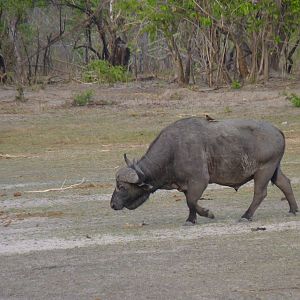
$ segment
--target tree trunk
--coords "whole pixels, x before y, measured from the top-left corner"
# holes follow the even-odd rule
[[[102,59],[107,60],[109,60],[110,54],[108,48],[108,44],[106,40],[106,36],[104,31],[101,27],[100,25],[99,27],[97,23],[97,28],[99,33],[100,39],[102,42],[102,48],[103,46],[102,53]]]
[[[170,44],[168,43],[170,51],[172,55],[174,61],[177,67],[177,79],[179,84],[185,84],[185,76],[183,64],[181,56],[175,40],[173,36],[171,36],[169,40]]]
[[[237,60],[239,73],[242,79],[246,79],[249,74],[249,72],[247,64],[245,60],[245,57],[244,52],[238,43],[236,45],[237,56]]]
[[[115,32],[112,33],[111,48],[110,46],[111,51],[109,59],[109,62],[114,66],[116,64],[116,60],[117,44],[117,40]]]
[[[298,47],[300,43],[300,39],[298,39],[292,49],[288,52],[286,66],[287,64],[286,69],[288,73],[289,74],[290,74],[292,70],[293,64],[294,63],[292,57]]]
[[[257,53],[258,47],[257,34],[256,32],[253,32],[252,41],[252,49],[251,64],[251,68],[250,72],[249,77],[250,82],[255,83],[257,78]]]
[[[175,45],[176,60],[177,68],[178,80],[180,84],[185,84],[186,82],[184,71],[184,69],[182,59],[176,44]]]
[[[269,80],[269,54],[267,42],[266,43],[266,44],[264,48],[264,60],[263,77],[265,82]]]
[[[279,71],[280,61],[282,50],[284,46],[288,42],[290,38],[290,34],[285,30],[284,16],[286,13],[287,8],[287,4],[283,4],[281,0],[276,0],[275,2],[278,8],[279,14],[279,20],[276,24],[272,24],[274,28],[272,28],[274,33],[278,38],[279,36],[279,41],[276,45],[272,51],[270,55],[270,69],[271,69],[278,72]]]
[[[192,38],[190,38],[188,42],[187,53],[187,60],[185,69],[184,82],[184,83],[188,85],[190,81],[191,70],[192,56],[191,46]]]
[[[89,56],[90,40],[90,29],[89,24],[85,29],[85,56],[84,58],[86,66],[89,62]]]
[[[15,58],[16,58],[15,69],[16,78],[18,82],[23,83],[24,79],[24,70],[22,62],[22,58],[20,50],[21,49],[20,42],[18,35],[18,21],[19,21],[17,17],[14,17],[10,20],[9,25],[9,37],[11,42],[13,46]]]
[[[35,80],[36,80],[38,68],[39,61],[40,47],[39,29],[37,27],[37,47],[35,64],[34,73]]]

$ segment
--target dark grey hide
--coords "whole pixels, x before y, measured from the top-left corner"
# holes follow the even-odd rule
[[[298,210],[289,179],[281,172],[280,162],[284,153],[285,145],[284,136],[282,132],[267,122],[248,120],[230,120],[211,122],[201,118],[188,118],[177,121],[165,128],[152,143],[144,156],[138,161],[130,162],[124,154],[127,166],[120,169],[116,175],[116,187],[111,199],[111,207],[116,210],[126,208],[135,209],[147,200],[152,193],[159,189],[177,189],[185,194],[189,212],[186,224],[196,224],[196,214],[214,219],[213,213],[199,205],[198,201],[209,183],[214,183],[231,187],[237,190],[241,186],[254,178],[254,196],[251,205],[241,218],[251,220],[255,211],[267,194],[267,186],[270,180],[283,192],[289,204],[290,212],[295,214]]]

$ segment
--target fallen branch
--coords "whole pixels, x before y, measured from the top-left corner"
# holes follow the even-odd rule
[[[78,83],[88,85],[92,85],[98,83],[98,81],[90,82],[84,82],[78,79],[74,78],[70,79]]]
[[[27,158],[30,156],[22,155],[14,155],[4,154],[0,154],[0,159],[2,158],[6,159],[19,158]]]
[[[75,188],[81,185],[85,182],[85,178],[84,177],[80,183],[79,183],[64,187],[65,180],[64,182],[62,186],[63,187],[58,188],[54,188],[43,190],[37,190],[29,191],[25,191],[25,193],[43,193],[55,191],[61,191],[70,189]]]

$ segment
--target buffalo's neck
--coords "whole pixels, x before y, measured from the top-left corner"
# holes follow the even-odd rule
[[[152,192],[156,191],[158,189],[163,188],[169,184],[170,180],[169,176],[170,172],[169,168],[170,166],[169,161],[169,157],[161,157],[158,155],[154,155],[150,153],[146,153],[141,159],[138,163],[138,165],[141,169],[143,172],[145,176],[145,183],[149,184],[153,186]]]

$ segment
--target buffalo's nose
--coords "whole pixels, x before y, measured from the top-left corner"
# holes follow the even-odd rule
[[[114,203],[111,203],[110,205],[112,209],[117,210],[117,209]]]

